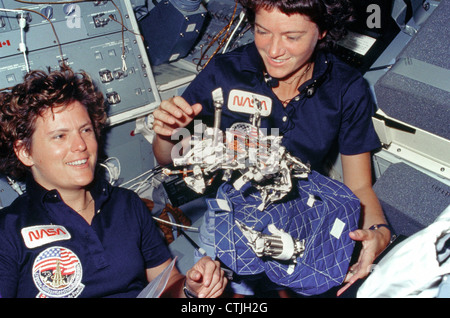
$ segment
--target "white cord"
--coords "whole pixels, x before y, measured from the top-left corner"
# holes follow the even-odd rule
[[[113,181],[112,174],[112,173],[109,167],[109,166],[106,165],[102,163],[99,163],[99,165],[107,170],[109,177],[108,183],[109,182],[111,185]]]
[[[199,229],[195,227],[188,226],[175,223],[161,219],[157,217],[152,217],[156,220],[160,222],[164,223],[178,227],[183,227],[181,228],[189,229],[195,231],[199,231]]]
[[[112,167],[116,169],[114,169],[113,174],[116,178],[117,179],[118,179],[121,173],[121,167],[119,159],[116,157],[109,157],[103,162],[108,165],[109,162],[113,160],[115,160],[117,164]]]
[[[115,157],[108,157],[103,163],[99,163],[99,165],[106,169],[109,175],[109,182],[110,184],[114,184],[119,178],[121,172],[121,168],[119,159]],[[108,162],[112,160],[116,160],[117,162],[117,166]]]
[[[0,11],[8,12],[19,13],[23,13],[23,10],[13,9],[0,8]]]
[[[25,36],[25,28],[27,23],[25,17],[24,19],[23,11],[21,11],[21,15],[19,19],[19,24],[21,31],[21,41],[19,44],[19,49],[23,54],[24,59],[25,63],[26,71],[28,74],[30,70],[28,60],[26,54],[27,49],[26,46],[24,38]]]
[[[123,72],[127,72],[126,56],[124,55],[121,56],[122,62],[122,70]]]
[[[19,51],[22,52],[24,58],[25,66],[27,73],[30,71],[28,60],[26,54],[27,48],[26,50],[26,45],[24,39],[25,30],[26,24],[27,23],[25,18],[24,17],[24,11],[22,10],[18,10],[10,9],[0,8],[0,11],[9,12],[20,13],[19,24],[21,31],[21,41],[19,44]]]
[[[238,29],[243,21],[245,17],[245,15],[244,11],[241,11],[240,16],[238,23],[234,29],[227,42],[223,49],[222,53],[225,53],[228,47],[231,42],[232,38],[233,38],[235,33]]]
[[[139,184],[138,188],[135,191],[136,193],[140,193],[139,192],[144,185],[147,184],[150,179],[153,178],[154,175],[150,175],[148,176],[144,179],[144,180],[140,182],[135,184],[135,185]]]
[[[159,173],[159,171],[156,171],[155,173],[154,169],[151,169],[147,171],[128,181],[121,184],[120,186],[123,187],[127,184],[128,184],[137,180],[141,178],[147,174],[150,173],[154,172],[151,176],[146,178],[146,180],[147,180],[155,175]],[[142,182],[137,182],[139,183],[132,184],[132,185],[127,188],[130,189],[137,185],[141,183]]]

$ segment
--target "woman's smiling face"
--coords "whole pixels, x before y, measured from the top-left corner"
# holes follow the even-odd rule
[[[264,62],[267,72],[273,77],[280,79],[286,79],[296,75],[305,64],[309,62],[318,41],[325,36],[325,32],[321,34],[316,24],[310,21],[307,16],[299,14],[286,15],[277,9],[268,10],[261,8],[255,13],[255,44]]]
[[[78,189],[87,185],[92,182],[96,165],[98,145],[92,123],[86,108],[77,100],[64,107],[58,107],[45,111],[42,117],[38,117],[35,124],[35,130],[32,137],[31,148],[29,152],[23,148],[17,152],[20,160],[26,165],[30,166],[34,179],[42,186],[48,190],[56,189],[61,190],[69,190]]]

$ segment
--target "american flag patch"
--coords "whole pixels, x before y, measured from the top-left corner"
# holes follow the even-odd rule
[[[81,283],[82,275],[82,267],[79,259],[76,254],[69,249],[59,246],[54,246],[48,248],[40,253],[35,259],[32,272],[33,280],[39,291],[38,297],[54,297],[58,298],[65,297],[76,297],[81,293],[85,286]]]
[[[51,271],[56,270],[57,266],[59,266],[62,275],[72,275],[75,271],[75,267],[79,262],[78,258],[74,253],[67,249],[60,247],[57,247],[48,249],[41,253],[35,261],[35,265],[34,266],[35,270],[44,271]]]

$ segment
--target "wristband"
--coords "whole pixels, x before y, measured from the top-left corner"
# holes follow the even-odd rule
[[[393,230],[392,227],[387,224],[374,224],[368,229],[371,230],[377,230],[382,227],[384,227],[388,229],[389,230],[391,234],[391,238],[389,244],[390,244],[395,240],[397,236],[395,235]]]
[[[198,298],[197,295],[196,295],[191,291],[190,291],[186,285],[186,281],[185,279],[183,289],[184,293],[187,298]]]

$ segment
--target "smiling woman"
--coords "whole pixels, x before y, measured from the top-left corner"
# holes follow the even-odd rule
[[[70,69],[64,69],[63,71],[47,73],[42,71],[33,71],[26,75],[23,83],[15,86],[11,91],[0,94],[0,104],[1,108],[0,125],[2,129],[0,138],[0,170],[5,171],[14,178],[22,179],[30,168],[18,159],[14,151],[19,146],[23,146],[27,152],[31,152],[32,136],[36,129],[36,122],[43,119],[44,112],[50,117],[55,115],[54,110],[63,110],[68,104],[77,102],[85,106],[97,138],[106,121],[106,114],[104,109],[103,94],[97,90],[89,76],[83,72],[75,73]]]
[[[112,186],[100,178],[95,177],[99,133],[106,120],[102,94],[98,92],[89,76],[84,73],[75,73],[69,69],[50,72],[34,71],[25,76],[24,83],[0,94],[0,172],[10,176],[26,178],[26,191],[0,213],[0,296],[5,297],[37,297],[42,298],[81,297],[135,297],[172,262],[171,255],[157,228],[147,207],[137,194],[129,190]],[[190,295],[213,297],[220,295],[226,283],[219,264],[208,258],[202,258],[184,277],[174,268],[171,273],[164,295],[175,297]]]
[[[326,31],[321,32],[316,24],[311,22],[309,18],[303,15],[293,15],[289,16],[275,8],[270,10],[262,9],[256,12],[254,26],[255,44],[266,68],[266,72],[271,76],[278,79],[279,85],[272,89],[281,101],[286,101],[286,104],[294,97],[298,94],[297,88],[312,77],[312,62],[311,58],[316,48],[317,43],[326,35]]]
[[[34,71],[27,75],[24,82],[13,88],[11,92],[2,95],[2,139],[8,142],[1,144],[11,147],[3,152],[10,160],[1,161],[2,166],[13,166],[9,173],[16,177],[24,175],[25,171],[31,172],[34,180],[47,190],[57,189],[64,201],[76,211],[83,211],[85,220],[90,223],[94,213],[94,206],[87,203],[93,201],[90,192],[83,189],[93,181],[97,157],[97,137],[106,120],[102,94],[98,92],[87,74],[83,73],[75,74],[70,69],[66,69],[62,72],[47,74],[41,71]]]
[[[223,92],[224,99],[221,111],[220,129],[224,131],[240,122],[248,122],[248,115],[230,107],[230,96],[262,96],[266,100],[272,101],[271,113],[261,118],[260,127],[269,131],[277,131],[283,137],[282,142],[288,152],[302,161],[310,163],[311,169],[328,175],[331,164],[340,156],[344,184],[360,199],[363,213],[361,228],[349,234],[352,240],[363,242],[361,251],[346,278],[346,288],[359,279],[368,275],[367,269],[376,257],[388,245],[390,238],[389,230],[385,227],[374,230],[373,225],[386,223],[381,206],[372,188],[371,163],[371,152],[381,146],[372,122],[372,116],[376,108],[367,83],[360,73],[339,59],[333,52],[337,42],[346,34],[346,27],[352,20],[352,2],[348,0],[239,0],[254,31],[254,41],[224,54],[215,55],[184,91],[182,95],[163,101],[154,112],[154,130],[156,134],[153,144],[153,151],[159,163],[164,165],[172,163],[172,150],[179,141],[175,132],[185,127],[194,132],[194,125],[200,120],[209,127],[213,127],[215,108],[211,92],[220,87]],[[244,295],[254,295],[258,290],[253,279],[236,279],[230,284],[233,293]],[[214,227],[210,237],[200,238],[201,242],[214,242]],[[203,222],[215,223],[213,214],[212,219]]]
[[[47,189],[56,188],[62,190],[78,189],[86,186],[92,182],[97,158],[97,142],[92,124],[87,110],[80,102],[75,101],[65,106],[61,106],[52,110],[48,109],[35,121],[35,131],[32,137],[32,143],[29,152],[19,141],[16,145],[15,150],[22,163],[30,168],[35,180]]]
[[[90,223],[94,213],[94,207],[89,204],[93,199],[85,188],[93,181],[97,158],[97,142],[92,123],[87,110],[78,100],[67,105],[58,107],[52,110],[48,108],[35,122],[35,130],[33,134],[30,150],[26,149],[23,143],[17,142],[15,146],[15,151],[20,161],[26,166],[30,168],[35,181],[48,190],[57,189],[64,201],[76,211],[83,211],[88,213],[81,215]],[[87,209],[88,204],[91,208]]]

